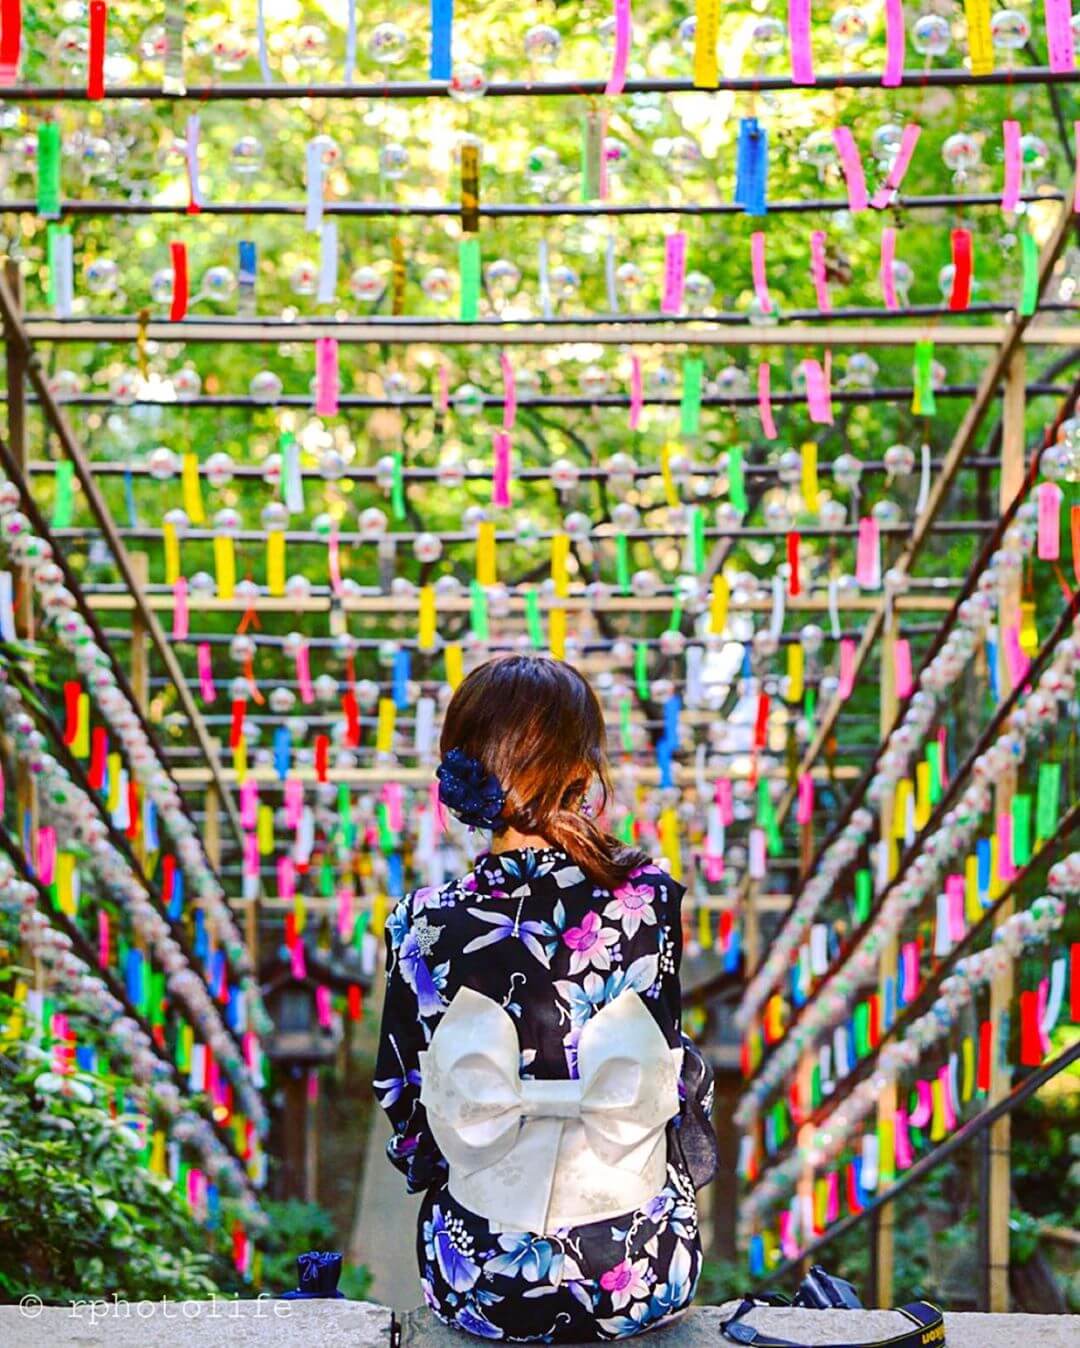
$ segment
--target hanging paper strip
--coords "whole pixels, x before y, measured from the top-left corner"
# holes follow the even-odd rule
[[[1021,233],[1021,256],[1022,266],[1020,308],[1021,315],[1025,317],[1033,316],[1038,306],[1039,294],[1039,252],[1037,243],[1029,228],[1024,228]]]
[[[687,237],[684,231],[675,231],[665,237],[664,284],[660,312],[670,315],[678,315],[682,309],[685,279]]]
[[[190,523],[194,525],[204,524],[206,517],[200,487],[199,459],[196,453],[187,450],[182,457],[182,489],[183,507]]]
[[[879,274],[882,293],[886,308],[891,311],[896,311],[899,307],[895,278],[895,260],[896,230],[891,226],[883,229],[881,236]]]
[[[837,695],[841,700],[846,700],[851,694],[854,688],[855,670],[855,658],[856,646],[854,640],[850,638],[844,638],[840,641],[839,658],[839,671]]]
[[[890,205],[905,176],[920,135],[920,129],[918,125],[909,122],[903,129],[899,150],[896,158],[886,177],[884,184],[876,191],[871,201],[871,206],[875,209],[884,209]]]
[[[914,382],[913,411],[916,415],[933,416],[936,412],[936,403],[933,376],[933,365],[934,345],[930,339],[922,339],[915,342],[913,378]]]
[[[612,66],[605,92],[609,97],[621,94],[625,85],[632,40],[631,0],[615,0],[614,9],[614,17],[615,27]]]
[[[279,597],[285,594],[285,565],[286,543],[284,531],[275,530],[268,533],[266,537],[267,579],[267,591],[272,596]]]
[[[337,222],[332,219],[323,219],[320,229],[319,270],[316,303],[329,305],[334,302],[337,289],[337,279],[339,256],[338,229]],[[392,312],[400,312],[399,308]]]
[[[904,69],[906,36],[903,6],[903,0],[885,0],[886,52],[886,60],[882,80],[882,86],[891,88],[898,87],[902,82]]]
[[[763,361],[758,364],[757,381],[758,411],[763,434],[769,439],[777,439],[777,430],[773,416],[771,401],[771,367],[767,361]]]
[[[847,190],[849,210],[855,212],[867,209],[869,204],[862,160],[850,128],[845,125],[834,128],[833,136]]]
[[[198,214],[202,208],[203,202],[199,185],[199,176],[198,157],[200,133],[200,118],[196,112],[187,117],[184,142],[186,175],[188,190],[187,214]]]
[[[22,15],[22,0],[0,0],[0,85],[11,85],[17,83],[21,51]]]
[[[173,275],[173,290],[169,313],[170,320],[175,322],[183,319],[187,312],[189,293],[187,246],[181,242],[171,242],[170,247]]]
[[[766,270],[766,244],[764,231],[755,231],[751,237],[751,266],[753,287],[758,304],[763,315],[771,313],[773,308],[768,289]]]
[[[693,62],[693,83],[696,88],[712,89],[717,86],[719,73],[717,55],[720,5],[718,0],[696,0],[696,21],[694,35]]]
[[[453,0],[431,0],[431,41],[429,74],[432,80],[449,81],[452,73],[452,50]]]
[[[468,143],[463,145],[460,152],[461,166],[461,230],[467,234],[473,234],[479,231],[479,148],[476,144]]]
[[[1010,213],[1016,211],[1020,201],[1022,168],[1021,161],[1021,131],[1019,122],[1014,119],[1007,119],[1003,124],[1004,160],[1004,181],[1001,204],[1002,210]]]
[[[478,316],[481,279],[481,258],[479,241],[475,236],[461,239],[459,248],[460,320],[464,322],[475,322]]]
[[[68,459],[57,462],[54,472],[54,491],[53,506],[50,524],[53,529],[63,529],[71,526],[74,509],[74,464]]]
[[[749,216],[761,216],[767,213],[768,146],[767,132],[756,117],[744,117],[740,122],[736,164],[736,176],[734,200]]]
[[[173,601],[174,605],[172,633],[174,640],[186,640],[189,634],[188,583],[186,577],[180,576],[173,584]]]
[[[316,354],[316,415],[323,417],[334,416],[338,411],[339,389],[339,351],[337,339],[330,337],[320,337],[315,340]]]
[[[976,76],[987,75],[994,71],[994,58],[991,32],[989,0],[963,0],[968,30],[968,45],[971,73]]]
[[[704,367],[701,357],[688,357],[683,360],[682,375],[682,390],[680,408],[680,431],[683,436],[696,435],[700,429],[700,416]]]
[[[819,506],[818,450],[816,441],[806,441],[801,447],[801,491],[805,508],[812,513],[817,513]]]
[[[967,309],[970,302],[973,264],[973,243],[971,231],[963,228],[955,228],[951,232],[953,275],[949,299],[949,308],[953,311],[961,311]]]
[[[58,123],[47,121],[39,125],[37,136],[37,214],[43,219],[59,219],[61,214],[60,174],[61,156],[60,129]]]
[[[805,378],[807,406],[811,422],[817,424],[832,424],[834,419],[828,380],[821,362],[813,358],[806,358],[800,363]]]
[[[91,100],[101,100],[104,96],[104,63],[106,50],[107,6],[104,0],[90,0],[88,18],[87,97]]]
[[[1040,560],[1057,560],[1060,556],[1060,531],[1061,507],[1063,500],[1063,492],[1056,482],[1042,482],[1036,488],[1038,519],[1037,555]]]
[[[1043,0],[1049,67],[1053,72],[1072,72],[1075,67],[1075,50],[1072,26],[1072,8],[1070,0]]]
[[[164,23],[166,39],[166,47],[162,88],[165,94],[183,96],[186,92],[184,72],[185,54],[185,0],[165,0],[164,11]]]
[[[811,42],[811,0],[788,0],[788,30],[790,38],[790,51],[792,82],[797,85],[810,85],[815,83]]]

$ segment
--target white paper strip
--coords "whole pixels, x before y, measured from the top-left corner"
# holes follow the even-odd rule
[[[306,202],[305,227],[310,232],[319,232],[322,222],[324,201],[323,178],[323,163],[324,145],[321,137],[316,137],[307,143],[306,152]]]
[[[619,308],[616,281],[616,261],[615,238],[614,233],[609,233],[606,243],[605,264],[605,275],[609,313],[614,314],[619,313]]]
[[[879,1180],[879,1140],[876,1132],[868,1132],[863,1135],[862,1142],[862,1167],[860,1177],[860,1183],[862,1188],[867,1191],[872,1191],[877,1188]]]
[[[548,241],[542,238],[539,245],[538,264],[538,275],[539,297],[542,315],[546,319],[551,319],[553,315],[550,286],[550,274]]]
[[[685,688],[686,706],[695,708],[700,706],[703,698],[703,687],[702,678],[704,655],[704,648],[695,644],[686,648],[685,655],[686,684]],[[704,766],[702,762],[702,778],[704,771]],[[701,745],[702,750],[706,747]]]
[[[951,948],[949,929],[948,897],[942,893],[936,896],[936,907],[934,941],[934,955],[940,957],[947,955]]]
[[[827,593],[828,611],[830,623],[831,634],[834,639],[839,639],[842,631],[839,615],[838,602],[838,583],[835,577],[829,580]]]
[[[435,700],[429,696],[421,696],[417,702],[415,712],[415,746],[417,757],[423,760],[431,755],[433,746],[435,715]],[[424,817],[428,822],[433,845],[434,841],[433,816],[429,810]]]
[[[264,6],[264,0],[257,0],[257,33],[258,55],[261,77],[264,83],[270,83],[272,79],[266,37],[266,30]]]
[[[317,299],[320,304],[332,304],[336,297],[339,255],[337,222],[333,219],[324,219],[321,226],[320,243],[320,268]]]
[[[17,640],[13,603],[13,578],[11,573],[7,571],[0,571],[0,636],[5,642],[12,643]]]
[[[810,951],[810,964],[812,973],[819,978],[828,971],[828,929],[825,923],[816,923],[811,928],[809,945]]]
[[[282,484],[283,502],[291,515],[304,514],[305,504],[302,475],[299,461],[300,449],[296,439],[289,438],[282,449]]]
[[[56,271],[55,282],[55,315],[59,318],[70,318],[73,310],[74,293],[73,244],[72,234],[65,229],[55,233],[52,260]]]
[[[755,827],[749,832],[749,860],[748,865],[750,879],[764,879],[766,872],[766,837],[763,829]]]
[[[295,840],[292,852],[293,858],[298,864],[305,865],[309,862],[313,848],[315,837],[315,819],[314,812],[310,806],[305,806],[301,813],[297,828]]]
[[[915,514],[916,518],[922,515],[928,501],[931,479],[931,446],[924,441],[921,447],[921,470],[919,490],[915,508]]]
[[[770,622],[770,634],[774,640],[779,640],[783,630],[785,607],[785,582],[783,577],[775,572],[772,578],[773,601]]]
[[[345,69],[345,84],[351,84],[355,81],[357,52],[357,31],[356,0],[348,0],[347,15]]]
[[[1066,960],[1063,956],[1056,959],[1051,967],[1050,985],[1045,1012],[1041,1025],[1042,1032],[1047,1036],[1055,1027],[1061,1014],[1066,984]]]

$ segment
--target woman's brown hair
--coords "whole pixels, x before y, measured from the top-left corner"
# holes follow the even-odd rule
[[[605,805],[612,791],[604,749],[605,729],[601,707],[588,681],[568,664],[551,658],[513,655],[493,659],[475,669],[461,682],[447,708],[439,744],[444,756],[454,748],[477,759],[499,781],[506,798],[499,825],[542,837],[566,852],[593,882],[612,890],[624,883],[631,872],[648,860],[645,853],[625,846],[582,812],[581,805],[589,789],[598,782]]]

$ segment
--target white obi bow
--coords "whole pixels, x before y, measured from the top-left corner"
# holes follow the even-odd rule
[[[498,1229],[546,1234],[564,1227],[617,1216],[644,1205],[660,1191],[666,1179],[666,1124],[679,1111],[678,1088],[682,1049],[671,1049],[636,990],[626,990],[585,1023],[578,1042],[578,1079],[525,1081],[519,1075],[519,1042],[514,1022],[504,1009],[485,995],[464,987],[457,992],[420,1059],[422,1097],[432,1135],[450,1165],[449,1189],[458,1201]]]

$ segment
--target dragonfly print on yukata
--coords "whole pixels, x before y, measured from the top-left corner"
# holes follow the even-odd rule
[[[401,901],[387,921],[387,982],[375,1090],[395,1129],[387,1153],[413,1192],[423,1191],[417,1245],[422,1291],[429,1306],[442,1320],[485,1338],[561,1342],[626,1338],[684,1309],[692,1298],[701,1264],[694,1185],[677,1138],[685,1107],[669,1126],[666,1183],[645,1206],[616,1217],[540,1234],[504,1229],[463,1207],[447,1190],[448,1166],[432,1136],[420,1098],[420,1058],[451,1001],[462,986],[483,994],[505,1009],[517,1027],[521,1077],[527,1081],[576,1078],[578,1041],[588,1020],[628,989],[637,991],[671,1048],[688,1047],[680,1031],[681,886],[653,865],[642,866],[615,892],[596,887],[564,852],[553,848],[482,855],[470,873],[441,887],[420,889]]]

